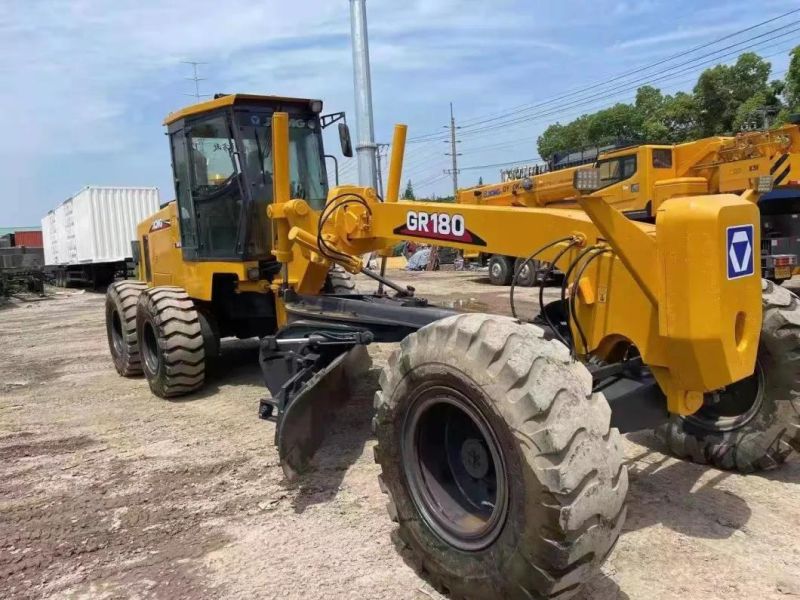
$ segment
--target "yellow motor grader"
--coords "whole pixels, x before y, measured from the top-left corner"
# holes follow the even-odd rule
[[[406,127],[395,127],[386,199],[368,187],[340,186],[327,191],[318,101],[234,94],[193,106],[168,117],[177,199],[138,227],[139,281],[114,283],[107,298],[108,338],[114,362],[122,376],[143,371],[154,393],[168,398],[202,386],[205,359],[218,351],[220,336],[261,336],[260,363],[271,397],[262,402],[261,416],[276,419],[276,442],[285,472],[292,477],[306,470],[351,378],[369,366],[365,346],[373,342],[401,342],[381,374],[373,421],[381,480],[400,539],[423,572],[439,590],[460,598],[566,598],[578,592],[612,550],[624,523],[628,482],[619,433],[657,426],[672,451],[693,460],[745,472],[777,465],[800,443],[800,305],[796,296],[759,278],[759,214],[746,193],[668,199],[659,206],[654,224],[632,222],[605,201],[596,169],[578,170],[573,177],[579,208],[528,208],[398,202]],[[544,260],[563,270],[568,283],[561,299],[544,307],[535,321],[484,314],[457,314],[434,306],[362,264],[363,253],[389,251],[400,239]],[[382,283],[389,293],[361,294],[336,288],[342,270],[366,275]],[[345,149],[349,137],[345,126],[340,129]]]

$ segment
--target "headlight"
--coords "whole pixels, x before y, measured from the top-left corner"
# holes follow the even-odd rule
[[[573,187],[580,192],[592,192],[600,189],[601,184],[600,177],[600,169],[590,168],[588,169],[580,169],[575,172],[573,178]]]
[[[320,113],[322,111],[323,105],[322,101],[318,100],[314,100],[310,101],[310,107],[312,112],[316,114]]]
[[[767,193],[773,190],[773,179],[771,175],[761,175],[763,176],[756,177],[754,181],[754,186],[755,190],[759,193]]]

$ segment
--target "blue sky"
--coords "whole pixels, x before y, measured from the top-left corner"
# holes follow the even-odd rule
[[[188,60],[203,61],[203,92],[234,91],[323,98],[326,111],[346,110],[354,126],[348,0],[305,0],[293,4],[274,0],[158,0],[6,0],[0,18],[0,77],[5,85],[0,104],[7,133],[0,151],[0,226],[37,224],[47,211],[85,185],[156,185],[165,201],[172,197],[168,149],[161,122],[167,113],[191,102]],[[377,141],[389,142],[394,122],[408,122],[410,138],[444,130],[451,100],[458,120],[466,125],[460,146],[462,168],[536,157],[536,137],[548,124],[632,98],[636,85],[618,81],[602,98],[585,94],[552,104],[535,104],[675,54],[800,6],[796,0],[725,1],[563,0],[556,2],[509,0],[367,0]],[[452,184],[440,171],[448,167],[447,146],[440,138],[409,145],[404,176],[415,182],[417,195],[448,194]],[[799,32],[775,39],[766,36],[752,42],[763,55],[772,55],[773,73],[780,74],[786,69],[788,48],[800,43]],[[674,71],[657,85],[670,92],[691,87],[701,67]],[[510,125],[477,131],[477,121],[503,114],[517,106],[525,120]],[[498,179],[499,168],[465,169],[461,175],[461,186]],[[722,46],[800,20],[799,13],[754,32],[728,40]],[[342,161],[342,179],[354,181],[356,169],[351,161]],[[333,137],[326,140],[329,152],[339,152]],[[635,77],[654,77],[657,69]]]

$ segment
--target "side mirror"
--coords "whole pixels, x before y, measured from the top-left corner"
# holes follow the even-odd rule
[[[353,157],[353,152],[349,128],[346,123],[339,123],[338,127],[342,154],[346,157]]]

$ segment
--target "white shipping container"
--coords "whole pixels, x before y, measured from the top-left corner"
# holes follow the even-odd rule
[[[47,214],[42,220],[42,227],[45,262],[47,266],[116,262],[131,258],[131,243],[136,237],[136,225],[159,209],[160,201],[158,187],[106,187],[88,186]]]

